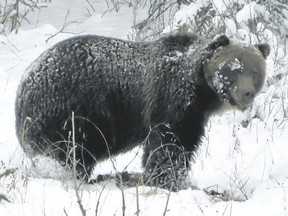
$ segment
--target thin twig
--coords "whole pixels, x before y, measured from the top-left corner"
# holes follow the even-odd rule
[[[169,199],[170,201],[171,190],[169,190],[169,193],[167,198],[165,207],[163,215],[164,216],[166,215],[168,209]]]
[[[69,216],[65,208],[64,207],[64,211],[63,209],[65,216]]]
[[[104,186],[101,191],[98,197],[98,198],[95,211],[95,216],[98,216],[98,211],[100,203],[100,199],[104,190],[106,186]]]
[[[65,17],[64,22],[60,30],[61,31],[59,31],[54,34],[53,34],[47,38],[45,42],[47,43],[49,40],[61,33],[74,34],[79,34],[82,32],[78,33],[66,31],[65,30],[69,25],[74,23],[78,23],[77,21],[73,21],[67,22],[68,16],[70,12],[70,10],[67,10]]]
[[[96,11],[93,5],[89,0],[85,0],[89,5],[92,9],[94,13]]]
[[[139,204],[139,194],[138,187],[136,184],[136,207],[137,211],[136,212],[136,216],[139,216],[140,211]]]
[[[82,202],[77,185],[76,180],[76,175],[77,177],[76,170],[76,162],[77,164],[76,157],[76,151],[75,134],[75,127],[74,116],[74,112],[72,112],[72,134],[73,152],[73,181],[75,189],[76,196],[77,198],[77,202],[81,211],[82,215],[82,216],[86,216],[86,211],[83,206],[82,203]]]
[[[125,216],[126,205],[125,204],[125,197],[123,188],[121,188],[122,198],[122,215]]]

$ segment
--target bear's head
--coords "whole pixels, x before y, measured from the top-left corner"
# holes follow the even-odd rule
[[[236,106],[238,109],[243,110],[253,102],[254,98],[260,91],[264,84],[266,72],[266,65],[265,61],[270,52],[270,48],[268,44],[263,44],[249,45],[237,42],[232,42],[225,35],[219,37],[206,48],[210,50],[210,54],[204,64],[204,77],[209,87],[213,89],[221,101],[226,102],[233,106]]]

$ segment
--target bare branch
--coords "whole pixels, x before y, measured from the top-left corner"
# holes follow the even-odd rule
[[[86,211],[83,206],[76,181],[77,176],[76,169],[76,163],[77,165],[76,156],[76,151],[75,134],[75,127],[74,116],[74,112],[72,112],[72,133],[73,151],[73,181],[78,204],[82,214],[82,216],[86,216]]]

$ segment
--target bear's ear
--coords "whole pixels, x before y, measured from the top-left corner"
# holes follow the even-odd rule
[[[264,58],[266,59],[270,53],[270,46],[269,45],[265,43],[266,44],[257,44],[255,45],[261,52]]]
[[[210,50],[215,50],[220,47],[222,46],[226,46],[230,44],[230,42],[229,38],[225,35],[222,35],[220,36],[213,41],[213,42],[208,45],[207,49]]]

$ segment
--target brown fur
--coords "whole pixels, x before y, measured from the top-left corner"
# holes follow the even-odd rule
[[[244,109],[252,102],[254,97],[259,93],[264,83],[265,78],[266,68],[265,60],[266,56],[255,46],[248,45],[236,43],[232,43],[227,46],[222,47],[215,53],[206,66],[205,74],[205,78],[209,86],[217,92],[224,95],[224,100],[229,102],[232,98],[232,105],[238,106],[238,109]],[[224,86],[219,86],[217,81],[220,79],[224,79],[226,83]],[[251,100],[242,97],[246,94],[251,94]]]

